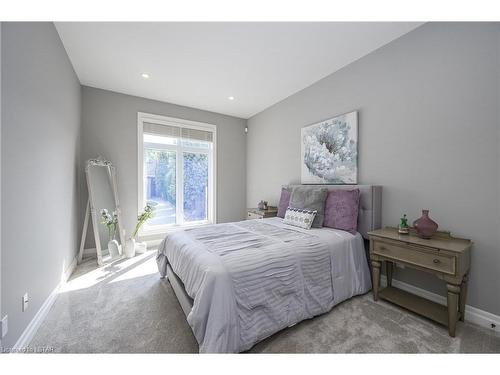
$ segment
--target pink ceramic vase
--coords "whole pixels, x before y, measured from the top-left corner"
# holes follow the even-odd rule
[[[434,235],[438,228],[438,224],[429,218],[429,210],[422,210],[422,216],[418,219],[414,221],[413,225],[415,228],[419,237],[426,239],[430,239]]]

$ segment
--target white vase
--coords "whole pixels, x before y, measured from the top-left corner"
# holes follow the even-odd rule
[[[146,252],[147,250],[147,246],[146,242],[136,242],[135,245],[135,252],[138,254],[142,254]]]
[[[135,239],[131,238],[129,238],[128,240],[127,238],[125,245],[124,254],[126,258],[131,258],[135,256]]]
[[[111,258],[115,258],[119,256],[120,254],[119,245],[117,241],[118,240],[112,240],[108,242],[108,248],[109,254]]]

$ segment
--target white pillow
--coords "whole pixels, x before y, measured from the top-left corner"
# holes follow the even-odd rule
[[[310,229],[317,213],[317,210],[311,211],[311,210],[288,207],[284,216],[283,223],[291,225],[306,229]]]

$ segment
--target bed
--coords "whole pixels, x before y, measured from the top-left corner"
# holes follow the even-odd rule
[[[358,220],[358,232],[353,234],[343,231],[324,227],[306,230],[284,224],[280,218],[272,218],[211,225],[172,232],[163,240],[158,249],[157,262],[160,275],[168,278],[198,342],[200,353],[233,353],[245,351],[260,341],[284,328],[291,326],[303,320],[328,312],[337,304],[356,295],[363,294],[370,290],[371,284],[363,238],[367,238],[367,232],[380,227],[381,187],[372,185],[340,186],[325,186],[329,189],[360,189],[361,196]]]

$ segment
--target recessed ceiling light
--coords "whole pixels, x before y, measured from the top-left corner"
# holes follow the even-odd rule
[[[235,99],[234,96],[229,96],[228,99],[229,100],[233,101]]]
[[[145,79],[146,79],[150,78],[149,74],[145,73],[142,73],[141,76]]]

